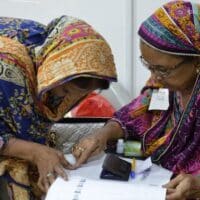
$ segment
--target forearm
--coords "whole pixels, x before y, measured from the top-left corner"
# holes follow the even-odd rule
[[[107,141],[112,140],[118,140],[116,139],[120,138],[124,137],[123,129],[121,127],[117,122],[113,121],[109,121],[107,124],[98,131],[98,137],[102,137],[103,138]]]
[[[42,145],[33,142],[25,141],[20,139],[14,138],[10,138],[5,147],[1,153],[1,155],[13,157],[15,157],[27,160],[31,162],[33,162],[35,158],[36,154],[36,150],[38,150]]]

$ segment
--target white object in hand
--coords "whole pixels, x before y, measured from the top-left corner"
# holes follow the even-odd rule
[[[124,140],[122,139],[118,139],[117,145],[116,148],[116,153],[121,154],[124,152]]]
[[[72,165],[74,165],[76,162],[76,158],[72,155],[74,154],[65,154],[65,159]]]

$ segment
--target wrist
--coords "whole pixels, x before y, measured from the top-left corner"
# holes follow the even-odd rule
[[[7,144],[2,153],[2,155],[8,156],[10,157],[14,157],[26,160],[32,162],[34,162],[34,160],[39,154],[37,153],[41,145],[36,143],[23,140],[15,138],[10,138]]]
[[[37,165],[37,163],[41,158],[42,152],[43,154],[44,147],[45,147],[47,146],[40,144],[36,143],[32,143],[34,144],[30,146],[32,147],[30,147],[32,152],[30,156],[30,160],[29,161]]]
[[[40,146],[41,145],[33,142],[25,141],[23,141],[24,147],[25,148],[21,150],[21,154],[20,156],[21,158],[26,160],[30,162],[35,164],[36,159],[40,156],[37,155],[41,155],[39,153]],[[17,157],[19,157],[18,155]]]
[[[108,136],[106,132],[103,130],[102,129],[102,128],[98,130],[94,135],[97,140],[99,140],[100,143],[106,145],[108,140]]]
[[[116,122],[110,121],[112,122],[109,122],[103,127],[96,132],[96,137],[105,144],[107,144],[108,141],[112,140],[116,140],[123,137],[122,130],[118,123]]]
[[[105,128],[104,134],[105,132],[105,137],[107,137],[107,141],[112,140],[119,140],[117,139],[122,138],[124,137],[123,130],[118,122],[110,120],[103,128],[104,130]]]

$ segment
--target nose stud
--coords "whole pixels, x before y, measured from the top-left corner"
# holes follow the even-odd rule
[[[156,75],[156,79],[158,80],[162,80],[162,78],[161,77]]]

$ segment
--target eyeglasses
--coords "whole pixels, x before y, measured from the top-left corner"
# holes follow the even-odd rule
[[[149,70],[154,73],[162,77],[166,77],[170,76],[170,75],[174,70],[178,68],[182,65],[190,60],[191,59],[185,59],[176,65],[169,69],[169,68],[167,69],[163,67],[165,66],[157,65],[152,65],[145,60],[143,56],[140,56],[141,63]]]

